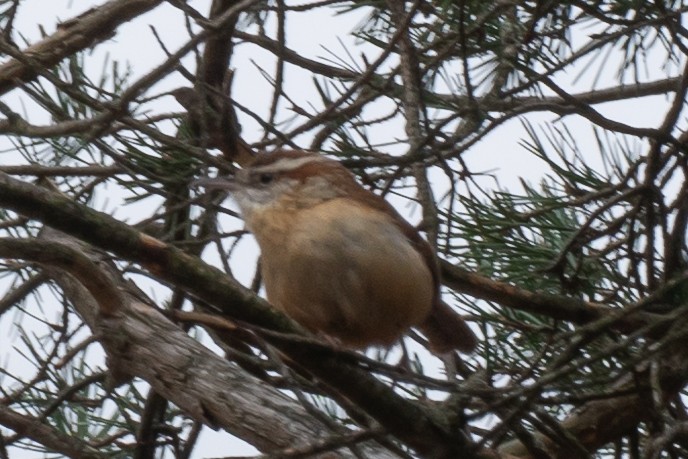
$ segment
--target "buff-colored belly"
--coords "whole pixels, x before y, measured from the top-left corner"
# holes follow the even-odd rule
[[[291,216],[290,230],[278,237],[255,230],[262,251],[263,275],[269,302],[309,329],[335,337],[350,347],[362,347],[375,344],[390,344],[410,327],[423,321],[429,313],[434,295],[434,289],[431,274],[423,259],[386,214],[370,211],[343,198],[298,211],[297,217]]]

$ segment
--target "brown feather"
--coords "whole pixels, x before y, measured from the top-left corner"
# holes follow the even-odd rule
[[[420,258],[430,274],[432,293],[427,306],[404,302],[403,298],[415,292],[403,289],[414,285],[419,289],[423,281],[419,278],[400,283],[398,279],[387,279],[382,275],[391,268],[382,259],[377,267],[368,271],[374,280],[361,279],[351,284],[338,283],[331,278],[333,272],[346,272],[347,266],[329,266],[330,260],[321,261],[320,269],[328,270],[323,279],[308,272],[310,259],[303,263],[294,261],[292,266],[286,268],[264,256],[264,269],[269,297],[290,299],[276,305],[307,327],[340,337],[344,342],[357,347],[372,344],[389,344],[409,326],[417,326],[427,337],[434,352],[443,353],[456,349],[466,352],[474,351],[478,339],[463,319],[440,298],[440,276],[436,259],[431,247],[409,223],[384,199],[359,185],[353,174],[340,163],[315,154],[298,151],[281,150],[268,154],[258,154],[249,169],[270,170],[270,165],[279,165],[281,160],[295,160],[283,171],[274,170],[277,175],[305,184],[317,177],[326,175],[332,196],[326,202],[308,201],[308,206],[317,206],[314,211],[303,210],[293,211],[299,204],[286,204],[290,200],[300,200],[300,195],[285,196],[282,203],[286,211],[270,211],[271,215],[255,216],[251,226],[264,253],[280,253],[291,260],[300,260],[299,256],[290,245],[294,234],[322,231],[327,231],[334,242],[349,243],[336,234],[343,226],[356,229],[355,219],[363,221],[372,228],[376,228],[377,217],[370,211],[379,211],[393,223]],[[363,294],[355,291],[356,282],[375,285],[382,305],[391,298],[398,302],[397,317],[382,318],[365,309],[370,305],[344,305],[342,296],[349,295],[358,302]],[[312,289],[314,282],[321,282],[336,290],[326,299],[312,293],[322,286]],[[395,259],[397,265],[413,263],[409,258],[407,263],[394,254],[377,249],[382,257]],[[361,237],[365,237],[374,243],[376,235],[370,235],[359,229]],[[402,289],[403,295],[394,296],[394,287]],[[299,159],[310,157],[317,159],[299,164]],[[346,257],[341,253],[334,253],[331,260]],[[402,276],[413,271],[403,270],[396,274]],[[409,306],[419,309],[416,313],[410,313]],[[346,323],[357,324],[348,329]],[[356,319],[356,313],[365,316]],[[316,223],[327,228],[317,228]],[[327,250],[337,251],[336,246]],[[376,333],[372,326],[380,328]]]

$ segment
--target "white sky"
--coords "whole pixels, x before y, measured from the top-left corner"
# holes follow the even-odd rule
[[[104,57],[130,63],[135,77],[145,74],[165,58],[148,26],[153,25],[170,51],[174,51],[187,40],[181,12],[164,2],[160,7],[121,28],[115,38],[98,47],[88,62],[87,70],[96,76],[100,74]],[[348,60],[343,47],[354,50],[351,54],[361,63],[360,53],[364,51],[371,62],[378,53],[369,47],[357,48],[348,33],[365,18],[361,11],[350,14],[332,16],[332,10],[322,9],[314,13],[293,15],[287,23],[288,46],[311,58],[332,57],[328,50]],[[543,164],[518,144],[524,133],[519,120],[511,120],[481,142],[465,157],[474,170],[488,170],[498,172],[502,186],[509,188],[520,187],[519,177],[536,184],[544,172]],[[271,86],[260,76],[254,62],[269,72],[275,71],[272,56],[254,46],[238,45],[232,63],[236,70],[233,95],[241,103],[261,114],[267,114],[271,99]],[[23,0],[15,26],[30,42],[40,38],[38,26],[42,25],[47,33],[52,33],[58,21],[71,18],[98,3],[84,0]],[[667,102],[663,97],[654,97],[625,103],[607,104],[595,107],[606,116],[634,125],[650,127],[658,124]],[[205,429],[193,458],[212,456],[256,454],[255,449],[225,435]],[[288,92],[307,107],[306,101],[320,102],[308,74],[288,65],[285,80],[290,84]],[[571,118],[565,121],[576,134],[577,140],[592,152],[598,151],[587,122]],[[136,221],[135,206],[121,208],[116,196],[102,196],[97,206],[114,212],[120,218]],[[153,89],[154,94],[189,84],[175,73]],[[5,341],[0,349],[0,364],[9,358],[11,366],[20,373],[23,361],[7,347]],[[263,133],[255,123],[242,118],[245,138],[250,141],[260,139]],[[156,109],[160,111],[180,111],[181,107],[170,96],[156,101]],[[11,314],[7,314],[0,322],[0,336],[15,336]],[[590,78],[584,78],[574,84],[575,75],[571,74],[569,83],[572,93],[590,90]],[[240,248],[239,259],[244,261],[256,255],[255,245],[247,243]],[[0,164],[18,164],[22,161],[18,156],[0,152]],[[28,106],[29,119],[36,123],[48,123],[48,119]],[[658,65],[649,67],[647,81],[661,77],[665,71]],[[188,2],[201,13],[208,10],[209,0],[196,0]],[[18,459],[39,457],[35,453],[11,451],[11,457]],[[399,123],[397,133],[381,132],[380,140],[404,136]],[[235,272],[243,282],[250,282],[253,271]],[[21,112],[14,93],[4,99]],[[549,115],[535,115],[528,118],[542,121],[555,119]],[[401,210],[411,219],[419,213],[409,208]],[[440,187],[444,178],[439,173],[432,176]],[[592,31],[580,30],[581,40]],[[0,148],[7,148],[6,139],[0,139]],[[295,139],[307,146],[308,137]],[[599,161],[593,153],[589,158],[590,162]],[[609,85],[613,84],[615,75],[609,75]],[[616,72],[616,66],[610,66],[610,72]]]

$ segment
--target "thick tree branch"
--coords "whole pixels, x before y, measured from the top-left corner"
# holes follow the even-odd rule
[[[97,165],[87,166],[51,166],[35,165],[31,165],[16,165],[0,166],[0,171],[10,175],[26,175],[38,177],[58,176],[63,177],[75,177],[79,176],[100,177],[108,177],[126,172],[121,166],[101,166]]]
[[[63,454],[68,457],[76,459],[105,459],[110,455],[98,453],[97,449],[88,445],[76,438],[68,435],[46,424],[35,418],[22,414],[16,412],[0,404],[0,424],[15,431],[19,435],[24,436],[44,446],[48,449]]]
[[[119,26],[148,11],[160,4],[163,0],[112,0],[89,10],[79,16],[60,24],[56,32],[41,41],[30,46],[22,51],[30,60],[31,64],[13,59],[0,66],[0,95],[4,94],[14,88],[21,82],[27,82],[33,80],[37,75],[37,68],[48,69],[59,63],[63,59],[79,51],[92,47],[98,43],[112,38]]]
[[[235,161],[240,164],[246,164],[251,161],[252,153],[250,149],[240,136],[240,127],[230,99],[232,76],[228,69],[233,49],[233,38],[236,27],[237,17],[207,40],[203,55],[202,65],[199,69],[197,77],[200,84],[196,86],[202,96],[202,106],[208,109],[202,111],[211,138],[214,142],[212,146],[220,149],[228,160]],[[235,0],[213,0],[208,18],[212,21],[222,16],[239,2]]]
[[[22,182],[0,172],[0,205],[35,219],[93,245],[112,252],[125,259],[140,263],[159,278],[179,286],[199,298],[216,307],[231,318],[283,333],[300,333],[299,328],[291,321],[271,308],[267,303],[220,271],[169,245],[145,235],[108,215],[77,204],[65,197]],[[293,360],[355,403],[382,424],[390,433],[422,454],[437,457],[473,457],[468,441],[461,432],[451,432],[446,421],[415,403],[398,396],[388,387],[354,365],[343,360],[340,354],[325,348],[279,335],[268,334],[264,338],[273,343]]]
[[[588,451],[593,451],[634,431],[640,422],[653,420],[663,405],[673,398],[683,388],[688,377],[688,359],[684,351],[686,344],[686,322],[678,319],[663,341],[666,350],[639,366],[634,373],[627,375],[612,388],[621,394],[630,392],[630,395],[621,395],[588,402],[576,409],[561,423],[561,427],[576,438]],[[535,434],[537,441],[554,457],[561,459],[574,459],[580,456],[569,450],[562,449],[560,444],[541,434]],[[512,441],[501,446],[498,451],[515,457],[536,459],[524,444],[518,441]]]
[[[148,381],[156,391],[175,403],[197,420],[216,428],[221,427],[266,452],[300,445],[310,445],[314,439],[337,437],[347,431],[334,432],[311,416],[297,402],[259,380],[247,374],[200,344],[153,307],[141,301],[142,292],[134,290],[119,274],[107,259],[107,255],[96,251],[60,232],[45,229],[41,239],[0,239],[0,257],[20,258],[44,264],[49,275],[55,279],[106,349],[111,370],[117,379],[135,376]],[[104,314],[104,302],[112,303],[112,291],[92,282],[93,277],[108,280],[118,291],[117,313]],[[395,457],[375,447],[376,457]],[[274,428],[265,430],[266,423]],[[343,451],[342,457],[352,457]]]
[[[661,321],[663,317],[659,315],[638,310],[627,313],[620,309],[561,295],[533,292],[471,272],[453,265],[445,260],[440,260],[441,273],[444,284],[460,293],[465,293],[479,299],[496,303],[502,306],[539,314],[556,319],[565,320],[579,325],[605,318],[614,319],[613,328],[628,334],[648,324]]]

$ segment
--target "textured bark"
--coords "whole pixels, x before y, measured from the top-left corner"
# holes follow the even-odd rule
[[[664,320],[663,316],[639,310],[630,312],[612,308],[602,304],[589,302],[571,297],[530,291],[471,272],[454,265],[444,260],[440,260],[440,266],[444,283],[451,288],[459,292],[466,293],[476,298],[494,302],[503,306],[534,313],[557,319],[566,320],[576,324],[584,324],[606,318],[611,321],[611,327],[624,333],[629,333],[647,325]]]
[[[0,96],[16,87],[18,82],[25,82],[30,81],[38,76],[38,70],[47,70],[57,64],[63,59],[75,53],[93,46],[112,37],[119,26],[148,11],[160,4],[163,0],[113,0],[91,9],[81,15],[59,25],[55,33],[21,51],[21,57],[17,56],[0,67]]]
[[[50,426],[43,423],[38,419],[19,413],[13,412],[0,404],[0,424],[11,429],[18,434],[25,436],[53,451],[61,453],[68,457],[75,459],[106,459],[108,455],[98,453],[93,447]]]
[[[398,439],[425,456],[439,458],[474,457],[469,441],[462,432],[453,430],[446,419],[422,405],[399,396],[389,387],[370,375],[353,361],[346,361],[340,353],[307,341],[297,340],[283,333],[300,334],[301,329],[252,292],[231,279],[222,272],[171,246],[144,234],[104,213],[98,212],[76,203],[67,198],[20,181],[0,172],[0,205],[41,221],[46,224],[105,250],[110,250],[124,259],[140,263],[158,278],[176,285],[214,306],[229,317],[282,333],[268,334],[264,337],[279,348],[290,358],[364,410]]]
[[[649,421],[661,415],[660,411],[665,404],[676,396],[688,380],[688,357],[685,352],[687,330],[683,320],[678,320],[667,335],[677,339],[661,355],[655,356],[652,361],[644,364],[635,374],[624,377],[612,388],[620,394],[627,394],[587,402],[571,413],[561,424],[561,428],[582,447],[591,452],[595,451],[607,444],[634,432],[640,423]],[[543,448],[552,457],[563,459],[574,459],[582,457],[580,452],[565,448],[561,444],[537,432],[533,436],[539,447]],[[501,446],[498,451],[511,457],[526,458],[537,458],[521,441],[512,441]]]
[[[91,248],[63,233],[47,228],[42,232],[42,240],[5,240],[0,243],[0,256],[33,259],[43,263],[46,271],[61,287],[79,314],[98,337],[107,352],[111,383],[117,384],[133,377],[143,378],[160,394],[174,403],[195,419],[215,428],[222,428],[265,452],[309,445],[316,441],[347,434],[347,430],[333,431],[308,413],[298,402],[263,382],[249,375],[197,342],[150,304],[140,291],[123,279],[107,259],[107,255]],[[95,291],[96,285],[85,278],[86,258],[91,262],[89,268],[93,277],[108,277],[120,291],[119,301],[114,311],[111,298],[105,315],[101,301],[108,293],[107,289]],[[367,451],[376,457],[391,458],[396,456],[377,447],[369,446]],[[345,448],[336,457],[353,457]]]

